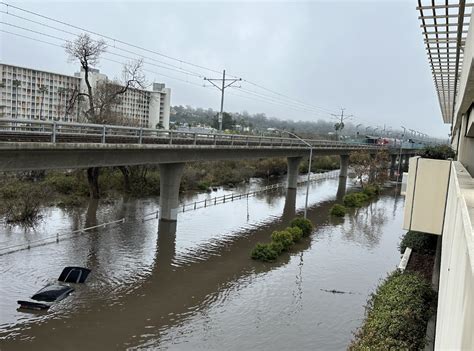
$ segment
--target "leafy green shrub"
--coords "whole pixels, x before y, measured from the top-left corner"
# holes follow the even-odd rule
[[[434,311],[435,294],[427,280],[415,273],[402,273],[395,271],[386,278],[371,297],[366,308],[366,319],[362,327],[356,332],[355,337],[348,349],[353,350],[419,350],[424,348],[426,328],[427,323]]]
[[[435,146],[428,146],[423,149],[420,155],[421,157],[426,158],[445,160],[450,159],[448,158],[454,159],[455,157],[455,153],[453,149],[452,149],[450,145],[437,145]]]
[[[197,188],[200,190],[206,190],[211,186],[210,183],[204,181],[197,183]]]
[[[378,185],[374,185],[370,184],[365,186],[362,192],[368,196],[370,198],[372,198],[380,193],[380,188]]]
[[[289,227],[284,230],[288,232],[291,234],[294,243],[300,241],[303,236],[303,231],[298,227]]]
[[[273,241],[269,243],[270,249],[276,252],[278,256],[279,255],[285,250],[283,249],[285,249],[282,243],[278,241]]]
[[[437,239],[436,235],[419,232],[413,231],[408,231],[403,237],[399,245],[400,251],[402,254],[408,246],[414,251],[418,253],[425,254],[430,254],[434,253],[436,249]]]
[[[291,233],[285,230],[283,231],[274,231],[271,236],[272,242],[278,242],[282,244],[284,252],[285,251],[287,251],[293,244],[293,237]]]
[[[303,234],[303,237],[306,237],[310,235],[312,231],[313,227],[313,225],[309,219],[306,219],[302,217],[297,217],[290,222],[290,227],[297,227],[301,229]]]
[[[364,193],[360,192],[354,192],[356,193],[351,193],[344,196],[343,199],[344,205],[347,207],[359,207],[369,200],[369,196]]]
[[[338,217],[344,217],[346,213],[346,207],[342,205],[338,204],[336,204],[332,206],[330,210],[330,215]]]
[[[49,186],[57,193],[66,195],[75,194],[87,195],[89,192],[87,182],[85,179],[78,174],[71,175],[63,173],[55,172],[47,174],[45,181],[44,180],[45,185]]]
[[[275,250],[276,246],[272,243],[257,243],[257,244],[254,248],[251,253],[251,258],[257,260],[263,261],[266,262],[273,261],[277,258],[279,253]]]
[[[27,226],[34,226],[41,217],[41,201],[44,199],[49,197],[49,188],[36,186],[36,184],[28,182],[24,182],[15,184],[14,197],[5,198],[1,205],[3,208],[7,222]],[[13,195],[12,189],[8,189],[9,196]]]

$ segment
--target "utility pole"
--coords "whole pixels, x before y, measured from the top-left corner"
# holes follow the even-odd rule
[[[216,79],[215,79],[204,77],[204,80],[208,81],[218,89],[221,91],[221,98],[220,111],[218,117],[219,131],[222,131],[223,112],[224,100],[224,93],[225,89],[229,87],[238,81],[239,81],[243,80],[241,78],[231,79],[226,79],[225,76],[225,70],[223,70],[223,74],[222,78]],[[221,86],[220,86],[214,82],[219,82],[217,81],[221,81]],[[230,83],[226,84],[227,80]]]
[[[339,140],[339,138],[338,131],[340,130],[342,134],[342,130],[344,127],[344,121],[354,116],[352,115],[348,115],[344,116],[344,112],[345,108],[341,108],[341,115],[331,114],[331,115],[335,117],[340,121],[335,125],[336,135],[336,139]]]

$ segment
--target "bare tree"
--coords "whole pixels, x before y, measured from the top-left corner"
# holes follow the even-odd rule
[[[139,60],[125,64],[123,68],[122,77],[122,81],[115,80],[111,82],[107,80],[97,82],[95,87],[93,87],[90,79],[91,69],[99,63],[102,54],[107,51],[107,43],[103,40],[94,40],[89,34],[81,34],[73,41],[67,42],[64,47],[69,56],[70,61],[79,61],[81,67],[84,72],[84,78],[86,86],[86,91],[81,91],[75,94],[75,99],[86,99],[88,106],[85,112],[85,120],[90,123],[110,124],[116,122],[119,118],[114,110],[121,102],[123,96],[129,89],[143,89],[145,86],[145,78],[142,71],[143,61]],[[87,172],[89,184],[90,194],[92,198],[99,198],[98,179],[100,170],[91,168]]]

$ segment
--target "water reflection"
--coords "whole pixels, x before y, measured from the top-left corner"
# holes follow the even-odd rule
[[[282,216],[282,220],[285,221],[289,221],[295,217],[296,211],[296,196],[297,190],[295,189],[287,189],[286,191],[285,202]]]
[[[339,177],[339,181],[336,196],[336,200],[339,202],[341,202],[346,193],[347,183],[347,177]]]
[[[167,221],[159,220],[157,244],[156,267],[159,271],[168,269],[172,264],[175,257],[176,251],[176,239],[177,221]]]
[[[353,210],[353,214],[349,215],[342,226],[343,238],[371,248],[373,248],[379,245],[380,239],[383,233],[383,227],[388,218],[386,214],[386,204],[383,197],[378,201],[369,203],[368,205]]]

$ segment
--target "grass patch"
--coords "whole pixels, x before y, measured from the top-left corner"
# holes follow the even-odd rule
[[[436,250],[437,240],[437,236],[432,234],[425,233],[413,231],[408,231],[402,238],[399,247],[401,253],[403,253],[408,246],[415,252],[422,254],[433,254]]]
[[[362,327],[355,333],[355,337],[348,349],[353,350],[418,350],[423,349],[425,342],[426,325],[434,310],[435,294],[427,280],[415,273],[402,273],[395,271],[386,278],[371,297],[366,308],[366,319]]]

